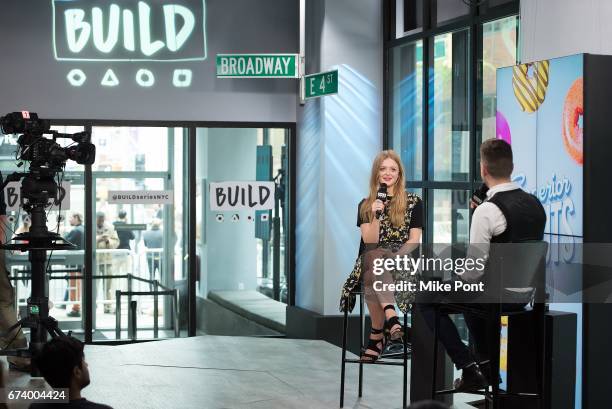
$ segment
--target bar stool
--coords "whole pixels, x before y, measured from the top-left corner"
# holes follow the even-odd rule
[[[490,392],[488,388],[482,391],[470,391],[469,393],[485,396],[485,407],[489,408],[490,402],[493,409],[499,409],[501,399],[511,397],[518,399],[528,399],[537,400],[539,408],[544,408],[544,378],[545,304],[537,301],[544,299],[545,265],[545,258],[548,247],[548,243],[541,241],[534,241],[517,244],[512,244],[514,254],[492,255],[491,259],[497,258],[500,263],[497,270],[501,279],[499,284],[500,294],[503,289],[524,286],[525,281],[519,282],[527,277],[529,283],[536,289],[530,306],[524,310],[514,311],[504,311],[502,303],[492,304],[490,309],[478,308],[474,305],[454,303],[438,304],[434,306],[435,320],[433,333],[434,337],[434,345],[438,345],[440,317],[441,313],[450,314],[470,313],[487,321],[487,331],[489,343],[491,376],[493,380]],[[533,393],[501,391],[495,379],[499,377],[500,363],[501,317],[521,315],[530,314],[537,330],[536,335],[536,366],[537,392]],[[431,399],[439,395],[463,392],[453,389],[437,390],[435,375],[432,382]],[[434,348],[432,368],[436,374],[438,359],[438,348]],[[507,281],[503,275],[503,270],[512,272],[514,276]]]
[[[358,396],[362,398],[363,384],[363,365],[380,365],[403,366],[403,382],[402,386],[403,394],[403,408],[407,408],[407,375],[408,365],[409,345],[407,340],[408,336],[407,313],[404,313],[403,328],[404,335],[403,340],[403,350],[401,353],[390,354],[385,352],[387,348],[383,351],[380,358],[374,362],[364,361],[360,359],[351,359],[346,357],[347,347],[348,315],[348,308],[344,310],[343,325],[342,350],[341,373],[340,404],[340,408],[343,408],[344,402],[346,363],[359,364]],[[365,307],[363,282],[361,282],[358,290],[353,292],[359,299],[359,320],[360,350],[362,353],[364,346],[364,335],[365,317],[364,313]],[[403,360],[400,362],[389,360],[399,358]],[[346,305],[350,305],[347,300]]]

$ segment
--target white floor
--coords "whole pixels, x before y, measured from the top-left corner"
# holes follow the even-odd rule
[[[82,392],[87,399],[110,405],[116,409],[153,409],[157,408],[232,409],[317,409],[337,408],[339,404],[340,372],[340,349],[324,341],[212,336],[197,337],[117,346],[86,346],[85,352],[93,383]],[[363,398],[357,399],[357,365],[347,366],[345,408],[370,408],[381,409],[402,408],[402,367],[366,366]],[[32,383],[28,375],[10,372],[8,386]],[[462,401],[476,400],[472,395],[456,395]],[[455,408],[469,408],[470,406],[459,404]],[[28,405],[10,405],[12,409]]]

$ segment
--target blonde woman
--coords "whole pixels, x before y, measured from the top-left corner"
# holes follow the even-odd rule
[[[380,266],[380,259],[393,258],[407,254],[416,248],[420,242],[423,226],[423,207],[421,199],[416,195],[405,190],[405,172],[399,156],[392,150],[384,150],[377,155],[373,164],[369,184],[369,195],[359,203],[357,225],[361,231],[361,240],[359,254],[352,272],[343,287],[340,307],[341,311],[353,309],[355,301],[354,291],[358,289],[361,279],[363,279],[367,305],[371,319],[371,331],[368,344],[360,359],[375,362],[380,356],[388,338],[395,341],[404,337],[403,330],[394,307],[396,299],[401,310],[406,311],[411,303],[410,294],[390,294],[384,291],[375,291],[374,281],[390,282],[396,277],[395,271],[388,271],[380,275],[373,273],[375,263]],[[385,202],[376,198],[381,183],[387,186],[387,198]]]

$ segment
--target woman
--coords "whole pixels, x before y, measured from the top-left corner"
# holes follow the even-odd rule
[[[377,259],[406,255],[419,246],[423,225],[423,208],[421,199],[416,195],[405,191],[405,173],[399,156],[391,149],[379,153],[373,162],[369,185],[369,196],[361,201],[358,208],[358,220],[357,225],[361,230],[360,252],[353,269],[343,288],[340,310],[353,309],[355,301],[354,291],[358,289],[362,273],[365,287],[366,299],[371,319],[371,331],[367,348],[360,359],[370,361],[376,361],[382,352],[387,341],[383,330],[387,330],[389,339],[396,341],[403,337],[403,330],[394,307],[395,299],[402,311],[408,311],[413,300],[413,295],[405,292],[395,294],[395,298],[387,292],[374,290],[375,281],[390,282],[401,277],[410,280],[410,272],[402,271],[385,272],[381,275],[375,275],[373,271]],[[376,197],[381,184],[387,185],[387,199],[384,203]]]

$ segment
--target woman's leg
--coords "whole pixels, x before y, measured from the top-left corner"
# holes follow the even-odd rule
[[[369,345],[361,359],[373,360],[372,356],[379,356],[384,346],[384,330],[385,314],[382,308],[376,292],[373,287],[373,282],[377,279],[373,272],[373,261],[377,256],[376,251],[366,253],[363,262],[363,267],[362,271],[363,277],[365,297],[371,320],[371,332],[369,336]],[[373,343],[379,351],[372,349]]]
[[[363,278],[365,295],[372,323],[372,328],[378,329],[382,329],[385,321],[385,314],[383,310],[384,305],[381,304],[382,293],[374,289],[374,282],[380,280],[381,275],[375,275],[373,271],[373,264],[375,259],[381,256],[381,251],[378,249],[366,253],[363,263]]]
[[[394,333],[401,330],[401,326],[397,318],[393,319],[393,317],[397,317],[397,313],[393,307],[395,303],[395,296],[394,291],[389,290],[389,285],[395,282],[391,272],[382,268],[382,273],[374,274],[374,266],[375,259],[380,258],[385,250],[378,249],[367,252],[364,261],[364,281],[366,288],[367,300],[369,300],[368,307],[372,317],[372,311],[376,309],[376,314],[380,314],[377,318],[376,323],[382,325],[374,327],[374,317],[373,319],[373,328],[382,328],[384,321],[394,321],[389,332]],[[374,282],[378,282],[375,287]],[[380,290],[376,292],[375,288]],[[372,306],[377,303],[376,307]],[[380,317],[381,321],[377,321]],[[382,264],[379,261],[378,265]]]

